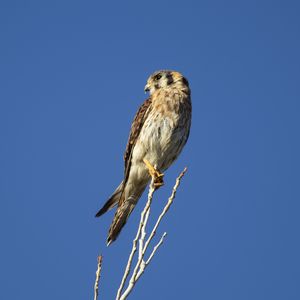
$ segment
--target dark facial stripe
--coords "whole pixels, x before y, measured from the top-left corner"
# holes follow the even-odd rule
[[[182,81],[184,85],[189,86],[189,84],[187,80],[183,77],[182,76]]]
[[[167,85],[168,85],[172,84],[174,80],[172,75],[173,74],[169,73],[166,75],[167,79]]]

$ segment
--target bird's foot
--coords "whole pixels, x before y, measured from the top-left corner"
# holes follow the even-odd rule
[[[148,160],[144,158],[143,161],[148,169],[149,173],[152,178],[154,178],[154,187],[157,189],[163,185],[164,185],[164,181],[163,180],[164,174],[159,172]]]

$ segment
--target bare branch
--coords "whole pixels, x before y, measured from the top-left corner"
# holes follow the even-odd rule
[[[137,249],[137,241],[138,241],[145,224],[145,219],[146,221],[148,220],[151,202],[152,202],[153,194],[155,192],[154,183],[154,178],[152,178],[152,179],[149,190],[147,203],[146,204],[144,210],[142,211],[140,221],[135,239],[133,240],[133,244],[132,248],[126,267],[122,280],[117,293],[116,300],[121,299],[120,297],[128,276],[129,275],[132,262],[135,253]],[[127,298],[122,298],[125,299]]]
[[[177,189],[179,187],[181,179],[185,174],[187,170],[186,166],[184,169],[177,178],[176,181],[176,182],[173,188],[171,196],[169,198],[167,203],[162,212],[159,216],[156,223],[153,228],[151,233],[148,239],[145,244],[143,251],[143,253],[144,255],[151,241],[156,233],[156,231],[162,219],[169,209],[176,195]]]
[[[97,267],[96,276],[94,287],[94,300],[97,300],[98,298],[99,289],[100,273],[101,275],[102,262],[103,258],[102,255],[99,255],[97,259],[98,261]]]
[[[164,238],[168,235],[167,234],[165,231],[161,238],[157,244],[153,249],[149,257],[146,262],[144,260],[142,261],[140,269],[136,277],[136,282],[144,272],[145,269],[151,261],[154,255],[158,249],[162,244],[164,242]]]
[[[172,193],[157,220],[148,238],[145,243],[146,235],[146,227],[149,217],[150,213],[150,209],[155,188],[154,181],[155,183],[155,178],[153,177],[149,188],[148,199],[146,203],[145,207],[141,214],[141,217],[136,236],[133,242],[132,248],[127,264],[117,295],[116,300],[125,300],[133,289],[137,281],[142,275],[154,256],[159,247],[162,245],[167,234],[166,232],[164,233],[159,241],[153,249],[149,257],[145,262],[144,258],[145,254],[151,242],[162,219],[165,215],[169,209],[175,198],[177,190],[180,184],[180,182],[187,170],[186,167],[179,175],[173,188]],[[134,256],[137,250],[137,243],[139,240],[138,257],[137,262],[135,266],[127,287],[123,293],[124,286],[128,277]]]
[[[149,257],[145,263],[147,266],[150,263],[153,257],[157,250],[161,245],[164,241],[164,239],[167,235],[167,232],[164,232],[164,233],[159,241],[155,247],[154,247],[152,252]]]

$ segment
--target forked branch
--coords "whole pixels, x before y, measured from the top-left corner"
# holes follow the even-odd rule
[[[138,228],[137,233],[133,241],[132,247],[125,270],[117,293],[116,300],[125,300],[132,291],[136,283],[143,273],[151,261],[159,247],[162,245],[167,234],[166,232],[162,235],[159,241],[153,248],[148,258],[146,260],[144,257],[146,252],[149,248],[150,243],[155,235],[159,225],[162,219],[168,211],[175,198],[177,190],[180,184],[180,182],[187,170],[187,168],[185,168],[176,179],[176,182],[173,188],[172,193],[157,220],[148,238],[146,240],[146,228],[150,213],[150,211],[153,195],[156,189],[155,186],[155,179],[153,176],[149,189],[148,198],[145,206],[141,214],[140,222]],[[125,285],[132,267],[133,259],[138,248],[138,256],[136,264],[133,269],[133,271],[128,283],[127,288],[124,290]]]

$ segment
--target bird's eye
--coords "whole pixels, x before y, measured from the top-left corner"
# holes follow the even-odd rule
[[[161,79],[162,75],[161,74],[157,74],[155,77],[155,81],[156,79],[157,81]]]

